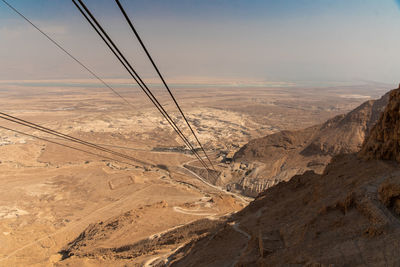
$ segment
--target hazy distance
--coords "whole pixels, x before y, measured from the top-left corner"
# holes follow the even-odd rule
[[[213,1],[209,0],[201,1],[125,1],[124,4],[147,45],[156,58],[161,69],[168,80],[194,83],[233,82],[255,83],[270,82],[296,83],[307,82],[344,82],[357,84],[361,81],[373,81],[396,84],[400,67],[400,9],[394,0],[342,0],[312,1],[308,0],[276,1]],[[0,2],[0,80],[28,80],[91,79],[90,75],[81,69],[29,25],[18,17],[4,4]],[[80,59],[105,78],[129,78],[120,66],[74,8],[71,1],[58,1],[40,0],[36,1],[14,0],[12,4]],[[136,41],[132,37],[117,8],[112,1],[89,0],[87,4],[94,12],[144,76],[154,79],[154,74],[144,58]]]

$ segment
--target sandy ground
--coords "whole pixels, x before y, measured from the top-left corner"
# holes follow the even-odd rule
[[[121,246],[145,239],[177,226],[186,224],[201,218],[216,218],[242,209],[246,204],[247,199],[236,196],[203,180],[195,173],[182,167],[187,163],[195,164],[194,157],[181,149],[182,143],[168,126],[141,95],[129,93],[126,88],[121,90],[137,109],[129,109],[108,93],[94,88],[52,88],[4,90],[0,105],[2,111],[45,126],[135,157],[149,165],[133,162],[129,165],[76,151],[0,129],[0,266],[29,266],[78,265],[95,266],[99,264],[111,266],[115,264],[101,259],[80,258],[62,262],[60,251],[90,225],[130,212],[137,215],[129,227],[115,233],[108,239],[93,245],[105,248]],[[177,89],[178,98],[215,165],[219,164],[221,151],[237,150],[241,145],[251,139],[289,128],[300,128],[314,124],[334,115],[348,111],[366,99],[358,97],[341,97],[348,90],[335,88],[318,95],[310,89],[299,91],[293,89],[265,88],[229,89],[225,88],[209,89]],[[168,254],[177,247],[153,252],[155,256],[144,256],[136,260],[121,260],[117,265],[148,263]],[[0,125],[20,130],[27,133],[48,138],[45,134],[0,120]],[[164,105],[178,121],[178,125],[185,126],[170,102]],[[244,238],[239,226],[235,226],[240,239]],[[222,200],[209,202],[210,197]],[[354,88],[354,94],[362,94]],[[161,99],[166,100],[165,95],[161,93]],[[164,148],[174,148],[179,150],[173,151]],[[373,95],[368,91],[362,95]]]

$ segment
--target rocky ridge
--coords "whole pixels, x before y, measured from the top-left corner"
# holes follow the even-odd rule
[[[286,181],[295,175],[301,174],[309,170],[321,174],[334,155],[354,153],[359,151],[368,133],[379,118],[389,99],[389,94],[385,94],[380,99],[367,101],[347,114],[339,115],[322,124],[296,131],[284,131],[253,140],[241,148],[234,156],[234,162],[230,165],[229,170],[224,172],[220,178],[219,185],[225,185],[249,196],[254,196],[281,181]]]
[[[376,159],[395,160],[400,163],[400,103],[395,100],[400,98],[400,90],[393,90],[390,94],[390,98],[389,103],[385,111],[382,115],[379,121],[373,128],[368,139],[364,142],[363,148],[360,152],[360,156],[366,159]]]
[[[252,203],[240,212],[232,216],[215,232],[190,243],[176,252],[170,259],[173,266],[344,266],[399,266],[400,236],[400,173],[398,144],[400,140],[399,128],[400,122],[399,110],[400,102],[400,88],[390,92],[390,100],[384,112],[362,146],[361,152],[335,156],[321,175],[311,171],[295,176],[287,182],[282,182],[260,194]]]

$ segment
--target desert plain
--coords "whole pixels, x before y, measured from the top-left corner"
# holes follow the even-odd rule
[[[108,91],[98,85],[86,84],[4,83],[0,87],[0,111],[136,158],[137,162],[85,148],[96,156],[31,137],[36,136],[67,145],[64,141],[33,129],[2,120],[0,126],[15,129],[22,133],[0,129],[0,266],[108,266],[151,266],[161,262],[180,246],[201,234],[202,223],[209,225],[223,217],[239,211],[252,199],[214,184],[207,173],[199,170],[201,166],[158,112],[136,87],[117,83],[115,87],[131,104],[125,104]],[[201,86],[179,85],[174,90],[176,96],[217,171],[223,171],[229,163],[225,159],[250,140],[280,131],[300,129],[323,122],[336,115],[345,113],[367,100],[377,98],[385,92],[387,86],[374,85],[318,87],[290,86],[285,87],[247,86]],[[89,251],[84,257],[66,256],[64,249],[82,234],[91,234],[90,228],[102,229],[93,234],[91,249],[101,249],[110,252],[101,257]],[[155,93],[194,145],[194,140],[171,100],[165,92],[156,87]],[[138,245],[136,256],[132,258],[108,256],[115,248]],[[162,243],[161,235],[172,229],[182,229],[182,239]],[[183,226],[198,223],[199,233],[186,233]],[[85,147],[74,144],[67,144],[81,149]],[[147,246],[145,250],[139,248],[142,243]],[[149,245],[150,240],[159,240]]]

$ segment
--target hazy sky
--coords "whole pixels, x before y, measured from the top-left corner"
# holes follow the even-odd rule
[[[393,83],[400,81],[400,0],[202,0],[120,0],[126,9],[166,78],[170,80],[182,79],[268,81],[327,81],[375,81]],[[28,24],[15,14],[0,1],[0,80],[55,79],[83,79],[91,77]],[[7,0],[40,27],[101,76],[107,78],[127,78],[128,76],[69,0]],[[132,61],[143,76],[152,78],[152,73],[140,49],[113,0],[86,0],[87,4]]]

